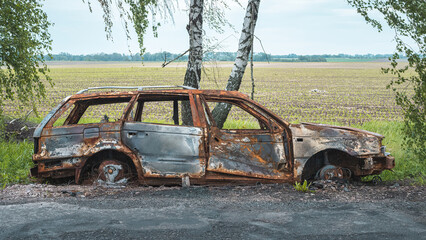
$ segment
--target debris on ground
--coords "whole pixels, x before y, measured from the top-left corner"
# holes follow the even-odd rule
[[[349,192],[350,191],[348,187],[349,186],[349,182],[347,180],[341,179],[337,179],[333,180],[318,180],[311,183],[310,188],[312,190],[325,190],[338,191],[342,191]]]
[[[170,187],[161,186],[157,187],[134,185],[128,185],[117,188],[106,185],[58,185],[40,184],[16,185],[8,186],[0,191],[0,203],[28,202],[42,199],[87,198],[106,199],[111,197],[115,198],[120,197],[137,197],[137,195],[156,195],[161,194],[168,197],[192,197],[196,198],[198,194],[215,196],[219,196],[224,201],[238,201],[239,197],[248,198],[255,202],[262,201],[309,201],[320,202],[329,201],[354,202],[367,201],[371,202],[395,199],[399,199],[409,201],[425,201],[426,186],[413,186],[396,183],[390,184],[373,185],[360,182],[350,182],[327,180],[320,181],[316,181],[311,184],[312,191],[305,193],[296,191],[291,184],[263,184],[248,186],[199,186],[193,185],[186,187],[182,187],[178,186]]]
[[[37,124],[29,121],[27,121],[28,116],[31,111],[24,117],[22,118],[5,118],[1,121],[4,123],[4,132],[3,130],[0,137],[8,141],[11,140],[19,141],[28,140],[32,141],[33,139],[33,135],[34,131],[37,126]]]

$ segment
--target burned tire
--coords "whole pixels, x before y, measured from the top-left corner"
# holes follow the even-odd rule
[[[327,165],[323,167],[317,172],[317,173],[315,178],[319,180],[323,180],[342,179],[350,179],[351,177],[351,172],[349,169],[336,166],[332,165]]]
[[[77,183],[87,185],[101,183],[106,183],[107,181],[111,183],[116,183],[120,181],[126,181],[125,178],[129,182],[136,183],[138,178],[137,170],[131,158],[125,154],[117,151],[108,150],[104,150],[95,154],[85,161],[85,163],[81,171],[81,177],[77,181]]]
[[[127,183],[132,177],[132,172],[130,167],[125,162],[113,159],[107,159],[109,160],[104,160],[100,162],[100,163],[96,168],[95,166],[95,171],[91,172],[96,174],[96,178],[94,180],[99,182],[108,184]]]
[[[114,183],[124,180],[122,179],[126,179],[126,175],[128,175],[129,169],[127,165],[122,162],[115,160],[105,160],[98,166],[99,179],[108,183]]]
[[[346,153],[338,150],[326,150],[317,153],[310,158],[309,159],[304,166],[302,174],[302,179],[311,180],[318,180],[341,179],[346,179],[348,180],[353,178],[352,166],[346,164],[342,164],[344,159],[352,159],[348,162],[352,162],[357,163],[356,158],[352,157]]]

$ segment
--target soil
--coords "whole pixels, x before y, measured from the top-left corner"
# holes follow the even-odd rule
[[[211,193],[223,194],[225,195],[230,194],[234,197],[252,197],[258,195],[267,196],[271,198],[285,196],[285,201],[294,201],[298,200],[317,201],[360,202],[371,202],[395,200],[406,201],[421,202],[425,201],[426,186],[416,186],[401,182],[383,182],[376,185],[370,182],[348,182],[324,180],[314,182],[307,192],[296,191],[292,185],[288,184],[260,184],[252,186],[192,186],[188,188],[191,190],[205,189]],[[65,199],[70,197],[81,198],[107,198],[111,196],[120,197],[130,197],[142,194],[149,194],[166,192],[171,193],[180,193],[183,188],[179,186],[170,187],[162,186],[158,187],[146,186],[139,186],[132,184],[127,186],[115,185],[111,186],[95,184],[93,185],[74,185],[64,184],[60,185],[40,184],[36,184],[20,185],[18,184],[7,187],[0,191],[0,204],[8,204],[21,203],[49,199],[53,200],[60,199]]]
[[[3,119],[4,125],[4,130],[1,134],[0,139],[4,139],[8,141],[14,140],[17,141],[22,141],[24,140],[33,141],[33,134],[37,124],[32,122],[21,119],[14,119],[6,118],[8,119]]]

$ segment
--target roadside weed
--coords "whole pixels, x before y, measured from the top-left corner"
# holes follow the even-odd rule
[[[302,192],[306,192],[310,191],[311,192],[315,192],[311,190],[309,190],[309,188],[311,184],[311,183],[308,184],[307,180],[304,180],[303,184],[299,183],[300,182],[295,182],[295,184],[293,185],[296,191]]]

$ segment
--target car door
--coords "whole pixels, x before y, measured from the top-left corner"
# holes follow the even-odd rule
[[[207,165],[207,170],[214,172],[251,177],[270,179],[281,179],[285,177],[286,165],[287,165],[283,140],[283,131],[270,121],[251,107],[241,102],[222,101],[217,99],[211,100],[207,99],[204,105],[206,113],[210,119],[209,154]],[[227,120],[221,129],[217,126],[210,111],[217,104],[229,104],[230,110]]]
[[[205,174],[205,158],[203,138],[204,132],[197,122],[191,117],[198,114],[195,110],[192,95],[172,95],[168,96],[164,94],[160,96],[147,94],[141,94],[134,108],[133,113],[129,120],[124,123],[122,133],[122,139],[125,144],[139,155],[144,173],[144,177],[168,177],[173,178],[187,176],[194,178],[199,178]],[[189,104],[191,108],[189,115],[191,120],[184,122],[180,116],[182,109],[182,104]]]

